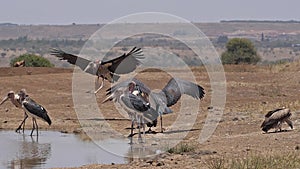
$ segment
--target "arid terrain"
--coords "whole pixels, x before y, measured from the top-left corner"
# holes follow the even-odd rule
[[[240,65],[225,66],[226,83],[227,87],[226,96],[226,105],[224,113],[220,122],[217,128],[211,137],[205,142],[201,144],[198,142],[199,134],[209,111],[208,109],[211,103],[211,96],[212,92],[209,77],[204,67],[196,67],[192,68],[193,73],[198,83],[205,89],[206,93],[204,99],[200,101],[199,113],[191,131],[184,131],[188,133],[182,143],[192,148],[192,151],[179,153],[165,153],[153,158],[141,160],[136,159],[128,164],[121,164],[107,165],[97,164],[80,167],[83,168],[134,168],[141,167],[184,168],[210,168],[215,159],[224,159],[229,160],[246,158],[250,156],[286,156],[291,155],[300,156],[300,132],[299,128],[300,124],[300,102],[299,98],[300,94],[300,62],[294,62],[290,63],[268,66]],[[72,96],[72,83],[73,69],[49,68],[0,68],[0,96],[3,97],[11,90],[18,91],[24,87],[32,98],[47,108],[53,123],[50,127],[45,123],[38,121],[39,127],[43,130],[52,130],[80,134],[83,139],[87,139],[80,125],[74,108]],[[293,131],[285,123],[282,127],[288,131],[282,132],[264,134],[260,127],[266,112],[281,107],[289,107],[293,113],[292,118],[294,125]],[[96,96],[99,107],[107,119],[116,119],[107,122],[114,128],[127,135],[130,131],[125,128],[130,126],[130,121],[117,119],[121,116],[116,111],[114,104],[110,103],[101,104],[105,96],[105,90],[110,86],[107,82],[104,87]],[[14,130],[22,120],[23,116],[22,111],[14,107],[8,102],[0,106],[0,130]],[[136,76],[153,89],[161,88],[167,83],[170,78],[166,73],[158,71],[143,71]],[[172,107],[175,113],[164,116],[164,126],[166,132],[178,115],[180,107],[179,103]],[[184,72],[178,74],[179,78],[187,78]],[[30,129],[32,120],[28,120],[26,128]],[[154,133],[145,137],[157,137]],[[159,132],[159,127],[153,129]]]

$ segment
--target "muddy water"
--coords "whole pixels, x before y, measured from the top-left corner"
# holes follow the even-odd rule
[[[118,164],[123,163],[127,163],[128,159],[123,157],[130,151],[130,146],[127,141],[110,139],[101,141],[101,146],[105,147],[105,151],[91,141],[83,141],[77,136],[72,134],[68,134],[52,131],[41,131],[39,137],[34,136],[32,137],[28,136],[29,131],[25,131],[26,134],[20,134],[13,131],[0,131],[0,168],[41,168],[64,167],[76,167],[89,164],[109,164],[114,163]],[[117,152],[120,154],[124,154],[124,156],[115,155],[109,152]]]

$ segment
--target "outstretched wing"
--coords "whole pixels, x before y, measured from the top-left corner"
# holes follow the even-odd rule
[[[86,59],[72,54],[67,53],[60,49],[58,49],[52,48],[50,52],[52,56],[53,55],[57,57],[61,60],[66,60],[71,64],[78,66],[84,71],[91,62],[92,64],[92,61]],[[91,71],[87,70],[86,72],[91,74],[94,75],[97,73],[95,71]]]
[[[143,56],[141,48],[134,47],[129,53],[125,53],[122,55],[114,59],[106,61],[101,62],[101,65],[105,66],[111,72],[118,74],[126,74],[131,72],[135,70],[137,66],[141,64],[140,60],[138,59],[142,59],[145,58],[141,56]]]
[[[23,103],[22,103],[24,107],[27,111],[35,116],[39,117],[45,121],[50,125],[51,125],[51,121],[50,118],[47,114],[47,113],[46,109],[42,106],[38,104],[33,100],[29,98],[26,99],[29,101],[23,101]]]
[[[177,103],[177,102],[180,98],[182,94],[186,94],[196,99],[201,99],[204,97],[205,93],[203,87],[194,83],[182,79],[176,78],[172,78],[168,83],[162,90],[166,97],[168,107],[173,105]]]

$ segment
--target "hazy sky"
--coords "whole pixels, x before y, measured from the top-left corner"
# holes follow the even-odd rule
[[[241,0],[167,0],[106,0],[108,1],[94,0],[77,1],[75,0],[3,0],[0,4],[1,5],[0,16],[0,23],[7,22],[21,24],[65,24],[78,23],[82,24],[95,23],[106,23],[123,16],[139,12],[162,12],[172,14],[183,18],[193,22],[217,22],[221,20],[241,19],[264,20],[300,20],[300,1],[298,0]]]

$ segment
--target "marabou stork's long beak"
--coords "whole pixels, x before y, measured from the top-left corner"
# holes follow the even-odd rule
[[[10,98],[7,96],[5,97],[4,97],[0,104],[1,105]]]

